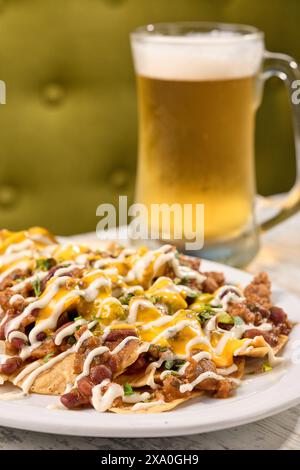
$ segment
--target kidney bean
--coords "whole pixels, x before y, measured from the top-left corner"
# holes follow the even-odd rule
[[[224,290],[220,296],[221,299],[223,299],[227,294],[232,293],[238,296],[239,298],[240,296],[240,295],[237,289],[233,286],[229,286],[226,290],[225,288]]]
[[[77,384],[78,390],[81,395],[88,398],[92,396],[92,392],[93,384],[88,377],[83,377],[85,378],[80,379]]]
[[[36,337],[37,341],[43,341],[47,336],[45,332],[40,332]]]
[[[16,338],[12,338],[12,340],[10,342],[13,347],[17,350],[21,350],[25,343],[25,341],[21,338],[14,337]]]
[[[114,342],[120,340],[122,340],[129,336],[136,336],[137,338],[137,334],[135,330],[133,329],[113,329],[115,330],[111,330],[109,334],[107,336],[105,341],[110,342]]]
[[[130,374],[137,372],[146,367],[147,363],[148,363],[144,356],[140,356],[132,365],[127,368],[127,373]]]
[[[5,324],[2,324],[0,327],[0,340],[5,340]]]
[[[38,308],[36,308],[31,311],[31,315],[35,318],[38,316],[40,309]]]
[[[118,354],[111,356],[107,361],[107,365],[112,372],[114,374],[118,369]]]
[[[14,357],[7,359],[5,363],[0,366],[0,372],[6,375],[10,375],[14,373],[21,365],[22,363],[22,359],[18,357]]]
[[[90,401],[85,397],[84,397],[80,394],[78,390],[72,390],[72,391],[61,396],[60,400],[63,405],[67,408],[69,409],[73,409],[81,406],[88,403]]]
[[[47,282],[52,278],[55,273],[61,266],[55,266],[51,268],[48,273],[41,282],[41,292],[43,292],[45,290]]]
[[[284,311],[284,310],[278,307],[274,306],[275,307],[271,307],[270,312],[270,320],[276,325],[283,323],[287,320],[287,315]]]
[[[90,376],[91,380],[95,385],[100,384],[103,380],[107,379],[111,380],[112,376],[112,372],[109,368],[104,365],[100,365],[93,367],[91,370]]]
[[[250,329],[245,332],[244,337],[245,338],[253,339],[254,338],[257,336],[263,336],[266,342],[272,346],[276,346],[278,343],[278,338],[274,333],[270,332],[262,331],[258,329]]]

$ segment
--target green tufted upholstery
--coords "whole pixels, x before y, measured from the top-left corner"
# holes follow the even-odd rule
[[[30,225],[45,225],[54,231],[63,234],[94,230],[97,222],[95,214],[97,205],[103,202],[117,202],[118,193],[133,195],[136,154],[136,115],[135,86],[128,37],[128,32],[139,25],[151,22],[189,20],[213,20],[254,24],[265,31],[268,49],[290,53],[300,60],[298,24],[300,17],[300,4],[297,0],[64,0],[0,0],[0,79],[7,83],[7,105],[0,105],[0,226],[15,229]],[[294,175],[293,144],[287,97],[284,87],[276,81],[269,84],[263,105],[258,117],[258,158],[259,189],[266,193],[285,190],[292,184]]]

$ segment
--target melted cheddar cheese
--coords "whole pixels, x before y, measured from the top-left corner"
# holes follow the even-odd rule
[[[44,326],[48,335],[56,332],[59,316],[65,313],[72,312],[86,320],[95,320],[98,324],[94,334],[101,334],[105,328],[116,329],[131,328],[136,331],[141,342],[169,349],[177,357],[187,357],[196,351],[205,351],[210,353],[217,367],[227,367],[233,364],[235,352],[243,346],[247,340],[228,336],[216,326],[209,336],[201,324],[198,315],[215,299],[215,294],[194,293],[196,299],[188,306],[188,296],[186,287],[174,282],[168,275],[170,267],[179,270],[179,265],[174,252],[169,245],[153,252],[143,247],[128,255],[120,249],[117,254],[111,254],[96,252],[84,245],[72,243],[60,245],[48,231],[39,227],[15,233],[4,230],[0,232],[0,280],[20,268],[30,279],[38,273],[37,260],[41,258],[46,259],[50,256],[64,273],[60,275],[53,274],[46,284],[46,289],[30,302],[37,302],[38,313],[35,318],[35,326]],[[72,268],[80,269],[72,275]],[[216,316],[218,311],[210,307]]]

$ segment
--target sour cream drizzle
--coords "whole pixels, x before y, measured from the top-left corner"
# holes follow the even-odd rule
[[[21,270],[21,271],[25,270],[30,266],[31,262],[31,260],[24,260],[11,266],[5,270],[0,274],[0,282],[2,282],[8,275],[17,270]]]
[[[25,300],[23,296],[19,294],[16,294],[12,296],[9,301],[9,304],[12,305],[18,301],[23,301]]]
[[[238,370],[238,366],[235,364],[232,365],[226,368],[217,368],[217,372],[219,375],[226,376],[230,375]]]
[[[152,340],[151,344],[154,344],[162,338],[168,339],[174,336],[180,331],[185,328],[189,326],[192,327],[194,323],[190,320],[182,320],[176,324],[171,326],[168,328],[164,330],[159,334]]]
[[[181,393],[186,393],[184,392],[192,391],[194,387],[203,381],[207,379],[214,379],[220,381],[220,380],[224,380],[223,376],[220,375],[210,371],[201,374],[193,381],[191,383],[180,385],[179,389]]]
[[[134,340],[139,341],[139,338],[135,336],[128,336],[122,340],[119,344],[119,345],[116,346],[111,353],[111,355],[114,355],[120,352],[125,346],[129,341]]]
[[[64,328],[58,333],[57,334],[55,338],[55,344],[59,346],[62,342],[65,337],[73,335],[77,329],[77,327],[81,326],[87,323],[87,321],[83,319],[79,319],[72,324]]]
[[[192,359],[198,362],[203,359],[211,359],[211,354],[207,352],[203,351],[200,351],[200,352],[192,356]],[[178,373],[178,374],[182,376],[185,374],[187,367],[191,364],[189,363],[191,362],[187,361],[179,368]]]
[[[60,287],[66,284],[69,279],[70,278],[66,276],[62,276],[54,280],[54,281],[49,288],[48,292],[43,295],[42,297],[28,305],[21,314],[11,321],[9,323],[7,330],[7,335],[10,331],[18,329],[23,319],[27,317],[34,309],[41,309],[46,307],[52,299],[57,293]],[[32,333],[34,329],[30,332]]]
[[[112,407],[114,400],[119,397],[123,398],[124,394],[124,390],[123,387],[116,383],[112,383],[108,380],[104,380],[101,384],[95,386],[92,390],[92,403],[94,408],[99,412],[103,412]],[[102,396],[102,389],[108,385],[106,392]]]
[[[12,291],[17,292],[21,291],[22,289],[26,287],[26,285],[31,283],[38,279],[41,281],[46,277],[48,273],[43,271],[39,271],[41,272],[38,272],[34,275],[27,278],[23,281],[19,282],[13,286],[11,288]]]

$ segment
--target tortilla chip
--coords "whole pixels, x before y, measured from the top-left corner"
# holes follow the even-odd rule
[[[76,376],[73,372],[73,367],[74,363],[75,353],[74,353],[67,356],[61,361],[57,363],[51,368],[39,374],[31,386],[30,391],[38,394],[55,395],[62,395],[66,388],[67,384],[71,383],[72,385],[75,381]],[[21,381],[17,383],[17,386],[21,387],[23,383],[26,379],[27,375]],[[11,382],[13,380],[10,378]]]
[[[118,376],[117,380],[116,380],[120,385],[124,385],[126,382],[134,388],[140,388],[148,385],[148,381],[151,377],[155,371],[153,369],[147,372],[145,368],[142,372],[135,374],[126,374],[126,372]]]
[[[269,353],[269,349],[270,347],[263,337],[264,336],[259,336],[255,338],[254,339],[252,343],[253,349],[247,352],[247,351],[242,352],[237,356],[241,356],[252,357],[261,358],[265,356]],[[284,346],[288,340],[288,337],[284,335],[280,335],[279,338],[279,342],[277,346],[271,348],[276,356]]]
[[[245,365],[246,361],[244,357],[236,357],[234,361],[238,368],[236,371],[226,377],[230,378],[241,379],[244,375]]]
[[[156,405],[148,409],[140,410],[132,410],[133,404],[123,404],[119,407],[114,407],[110,408],[110,411],[119,414],[148,414],[159,413],[169,411],[189,400],[203,395],[203,392],[197,391],[198,392],[193,392],[190,396],[177,399],[170,402],[165,403],[158,405]]]
[[[272,348],[274,349],[273,350],[275,355],[279,353],[284,347],[285,345],[288,341],[288,336],[284,335],[280,335],[279,338],[279,342],[277,346]]]

